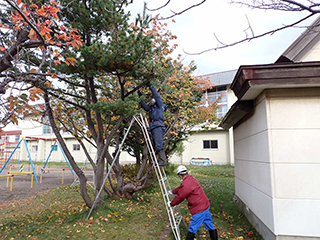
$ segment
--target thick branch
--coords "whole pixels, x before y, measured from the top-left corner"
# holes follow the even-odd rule
[[[13,58],[13,57],[17,55],[17,54],[21,49],[21,44],[26,41],[28,40],[28,36],[29,32],[28,30],[22,30],[18,33],[17,38],[17,42],[10,47],[5,53],[3,57],[1,58],[0,59],[0,73],[12,66],[11,60],[12,62]]]
[[[37,34],[41,40],[42,44],[46,43],[44,38],[41,34],[38,28],[31,22],[29,20],[25,15],[21,9],[15,4],[12,1],[8,0],[4,0],[13,7],[22,17],[28,24]]]

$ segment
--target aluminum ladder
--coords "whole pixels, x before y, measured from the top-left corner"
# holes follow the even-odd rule
[[[170,207],[168,203],[172,201],[173,196],[169,194],[172,190],[164,169],[164,167],[159,167],[157,159],[153,146],[149,133],[147,129],[148,123],[145,117],[141,114],[134,116],[137,123],[138,123],[142,130],[145,141],[147,145],[150,156],[160,187],[164,202],[167,212],[169,219],[170,225],[174,236],[176,240],[181,240],[181,238],[179,226],[183,218],[180,212],[179,206]]]
[[[104,186],[109,175],[113,165],[118,156],[126,138],[135,120],[141,128],[144,138],[147,144],[148,149],[160,187],[164,202],[167,212],[169,219],[170,225],[174,236],[176,240],[181,240],[179,225],[183,219],[178,206],[172,207],[167,204],[171,201],[173,197],[169,194],[169,190],[171,193],[171,187],[165,172],[164,168],[159,166],[149,133],[147,129],[148,123],[145,117],[141,113],[133,117],[128,128],[125,132],[124,137],[116,154],[113,159],[113,160],[105,177],[102,186]],[[88,214],[87,218],[88,220],[92,212],[96,205],[98,199],[103,189],[102,187],[97,194],[92,206]]]

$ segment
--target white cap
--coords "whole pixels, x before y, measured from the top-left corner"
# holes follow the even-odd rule
[[[182,165],[180,165],[179,167],[178,165],[177,172],[178,176],[179,174],[184,175],[188,173],[188,172],[186,167]]]

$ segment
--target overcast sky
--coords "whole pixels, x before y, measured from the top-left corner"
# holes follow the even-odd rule
[[[228,48],[209,52],[199,55],[188,55],[183,52],[195,53],[218,46],[214,33],[217,35],[220,41],[229,44],[242,39],[246,36],[243,30],[247,28],[247,15],[255,35],[289,24],[301,17],[306,15],[306,13],[297,13],[269,10],[270,11],[255,10],[251,10],[247,8],[229,4],[223,0],[208,0],[199,6],[187,11],[179,16],[174,17],[175,23],[170,20],[165,21],[169,23],[168,28],[174,34],[178,36],[177,42],[179,47],[176,53],[181,53],[185,58],[184,63],[195,60],[197,67],[194,75],[201,75],[236,69],[241,65],[265,64],[274,63],[278,58],[295,39],[303,32],[304,28],[296,28],[279,32],[269,36],[247,42]],[[163,18],[172,15],[171,11],[179,12],[190,6],[202,1],[203,0],[171,0],[170,4],[166,7],[158,11]],[[157,8],[167,2],[167,0],[154,0],[147,4],[149,8]],[[137,10],[141,11],[143,7],[143,0],[134,0],[132,13]],[[310,25],[315,18],[304,23],[303,26]]]

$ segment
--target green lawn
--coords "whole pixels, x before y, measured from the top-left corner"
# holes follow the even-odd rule
[[[94,211],[90,220],[86,220],[89,210],[85,205],[79,193],[79,187],[59,187],[48,191],[33,198],[8,204],[7,206],[0,208],[0,239],[114,239],[118,240],[137,239],[157,240],[167,224],[168,219],[166,211],[157,181],[153,180],[147,190],[135,194],[133,199],[115,199],[105,198],[105,204]],[[211,211],[215,227],[219,230],[220,239],[262,239],[249,223],[233,202],[234,190],[234,168],[230,166],[215,166],[203,167],[189,166],[189,171],[200,182],[211,201]],[[179,186],[180,181],[169,166],[172,173],[168,174],[172,188]],[[191,216],[186,207],[185,201],[181,205],[181,211],[187,224],[189,223]],[[195,239],[210,239],[207,232],[202,226],[197,234]],[[183,240],[188,229],[181,229]]]

